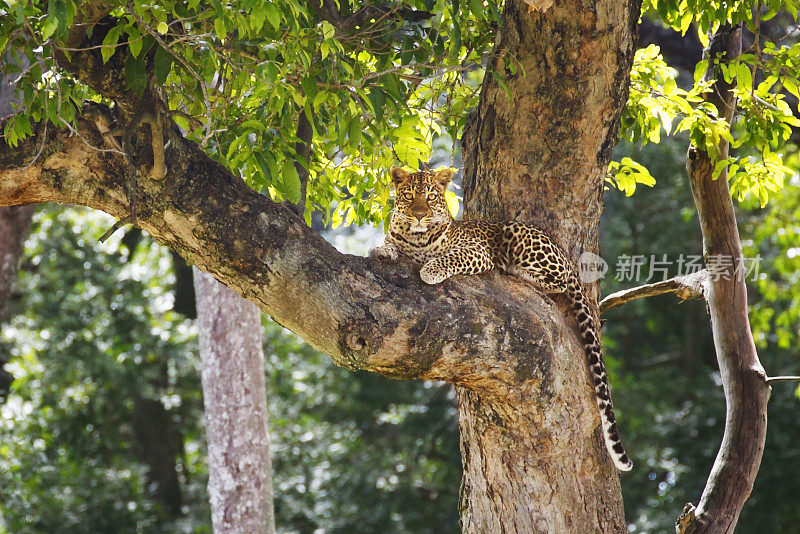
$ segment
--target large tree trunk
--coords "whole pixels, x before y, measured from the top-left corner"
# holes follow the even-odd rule
[[[261,315],[258,309],[209,275],[195,268],[194,273],[197,305],[209,473],[208,490],[212,513],[212,524],[216,533],[271,534],[275,532],[272,485],[272,467],[270,454],[262,341]]]
[[[601,211],[604,174],[617,136],[619,116],[628,94],[629,71],[633,57],[635,26],[639,11],[637,2],[600,2],[589,8],[579,1],[558,2],[543,13],[532,11],[524,1],[507,2],[502,25],[489,65],[508,85],[513,101],[494,76],[486,75],[478,108],[471,116],[461,145],[465,158],[465,217],[531,221],[551,235],[576,261],[583,251],[597,252],[597,226]],[[546,354],[545,380],[534,390],[496,402],[483,398],[479,393],[458,389],[463,463],[462,521],[464,532],[624,532],[625,525],[618,477],[602,448],[598,416],[580,345],[570,340],[577,337],[570,308],[559,298],[554,306],[533,295],[536,307],[551,306],[551,317],[561,328],[551,328],[553,353]],[[522,372],[535,361],[518,346],[516,351],[504,355]],[[512,77],[507,67],[516,60],[522,65]]]
[[[339,254],[306,225],[292,207],[262,197],[184,138],[169,118],[164,118],[166,178],[148,179],[153,160],[148,128],[139,128],[133,141],[140,180],[137,190],[138,224],[161,242],[191,260],[343,366],[406,379],[419,378],[449,381],[458,387],[464,470],[461,510],[465,532],[621,532],[625,530],[618,476],[602,444],[599,419],[574,318],[566,301],[545,299],[522,281],[496,274],[457,278],[436,286],[425,286],[408,266]],[[466,215],[500,219],[512,218],[537,223],[576,259],[583,250],[596,251],[604,170],[616,139],[617,121],[625,101],[639,4],[604,0],[593,3],[565,0],[541,12],[518,0],[509,0],[489,68],[507,84],[513,103],[493,75],[486,76],[478,109],[464,134]],[[42,144],[41,133],[0,152],[0,205],[55,201],[84,204],[121,217],[127,215],[127,165],[121,156],[91,150],[84,142],[61,130],[50,129],[43,153],[34,165],[24,168]],[[63,65],[95,90],[123,103],[122,112],[141,104],[116,77],[103,74],[110,67],[76,52]],[[111,113],[102,105],[86,105],[78,129],[88,142],[102,147],[101,131],[110,129]],[[75,22],[97,20],[98,13],[82,10]],[[73,35],[77,45],[87,36],[83,27]],[[505,65],[518,60],[516,75]]]

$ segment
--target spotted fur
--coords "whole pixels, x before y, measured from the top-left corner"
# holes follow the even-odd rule
[[[597,322],[575,268],[564,252],[543,233],[534,227],[520,222],[454,221],[445,202],[445,191],[453,173],[452,169],[443,169],[435,173],[428,171],[409,173],[396,167],[390,174],[397,194],[385,244],[370,255],[395,259],[401,254],[421,266],[420,276],[427,284],[437,284],[456,274],[477,274],[497,268],[530,281],[547,293],[564,293],[570,298],[578,323],[601,417],[605,445],[617,469],[629,471],[633,465],[620,441],[611,400],[608,379],[603,362]]]

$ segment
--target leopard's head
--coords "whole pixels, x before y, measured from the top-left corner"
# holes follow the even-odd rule
[[[392,225],[401,225],[412,233],[420,233],[428,231],[430,227],[449,223],[452,219],[445,198],[445,191],[454,173],[453,169],[445,168],[435,171],[426,170],[410,173],[396,166],[391,172],[392,181],[396,191],[395,204],[392,220]]]

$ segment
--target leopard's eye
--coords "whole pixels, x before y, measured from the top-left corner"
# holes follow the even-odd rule
[[[430,193],[427,195],[427,199],[428,201],[432,201],[436,200],[438,195],[437,195],[434,193]]]
[[[413,199],[413,195],[411,192],[407,192],[402,194],[402,198],[407,201],[412,201]]]

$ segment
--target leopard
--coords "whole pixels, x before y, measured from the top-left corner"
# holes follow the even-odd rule
[[[574,264],[563,250],[546,234],[532,225],[517,221],[455,220],[448,207],[445,194],[455,172],[452,168],[411,172],[395,166],[390,172],[391,186],[395,192],[395,202],[384,243],[370,252],[372,258],[398,260],[401,256],[420,267],[419,276],[425,284],[439,284],[455,275],[475,275],[496,269],[527,281],[546,294],[564,294],[569,300],[578,325],[600,415],[604,445],[616,468],[628,472],[633,465],[621,442],[611,399],[609,382],[603,359],[597,319]]]

